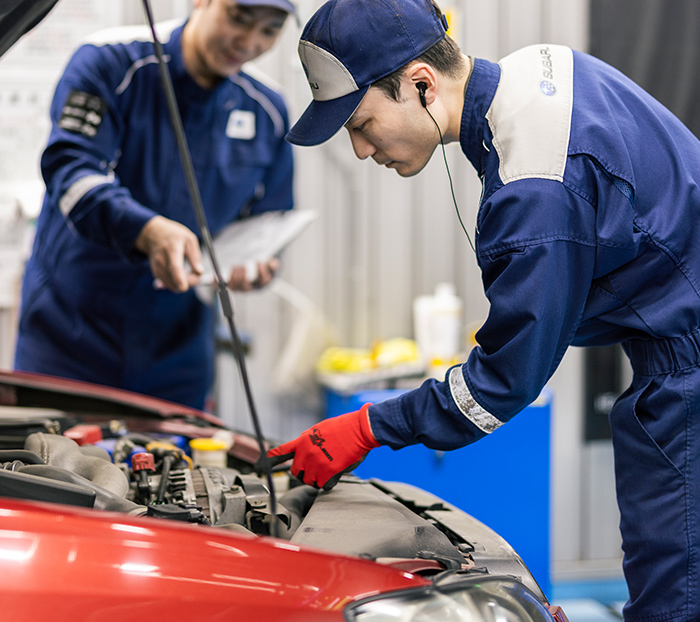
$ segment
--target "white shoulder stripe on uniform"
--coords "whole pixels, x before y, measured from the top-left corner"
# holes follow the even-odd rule
[[[82,177],[72,184],[61,198],[59,202],[59,208],[62,214],[67,217],[80,200],[91,190],[97,186],[112,183],[115,175],[111,173],[107,175],[93,174]]]
[[[284,135],[284,120],[279,111],[269,99],[268,97],[261,92],[248,80],[238,74],[230,76],[231,81],[243,88],[249,96],[257,101],[267,113],[273,123],[275,130],[275,134],[278,138]]]
[[[528,46],[500,60],[501,76],[496,93],[486,116],[493,135],[493,142],[500,159],[499,174],[504,184],[526,178],[541,178],[562,181],[567,160],[573,102],[573,55],[571,50],[563,45],[542,45]]]
[[[452,398],[462,414],[479,429],[488,435],[504,423],[484,409],[476,402],[468,388],[464,379],[461,366],[457,366],[450,371],[449,378],[449,385]]]
[[[151,55],[140,59],[131,65],[125,74],[124,78],[115,91],[115,94],[120,95],[128,88],[136,71],[144,66],[159,62],[157,56]],[[171,57],[168,55],[164,55],[163,58],[165,62],[169,62]]]
[[[80,44],[87,44],[101,46],[122,44],[126,45],[137,42],[151,42],[153,35],[149,26],[145,25],[126,25],[102,29],[90,34],[82,40]],[[130,66],[115,93],[119,95],[124,92],[128,87],[136,70],[146,65],[157,62],[157,57],[152,54],[137,61]],[[159,41],[164,42],[169,40],[174,30],[183,23],[182,19],[176,18],[155,24],[155,28]],[[163,55],[166,62],[170,60],[170,55]]]

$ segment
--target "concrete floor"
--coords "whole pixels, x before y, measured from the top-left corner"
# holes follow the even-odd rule
[[[624,602],[613,603],[605,605],[591,598],[584,599],[567,599],[554,602],[552,604],[561,606],[567,617],[570,622],[618,622],[622,619],[621,610]]]
[[[588,581],[557,583],[553,583],[551,603],[562,607],[570,622],[619,622],[622,618],[621,612],[628,595],[624,579],[614,580]]]

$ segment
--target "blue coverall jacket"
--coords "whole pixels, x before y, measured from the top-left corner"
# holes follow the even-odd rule
[[[416,390],[368,409],[376,439],[395,448],[417,443],[444,450],[464,446],[497,429],[536,398],[570,346],[622,343],[634,370],[633,383],[614,406],[611,416],[625,571],[631,597],[624,610],[626,620],[700,620],[700,370],[700,142],[676,117],[626,77],[597,59],[559,46],[541,45],[517,51],[497,64],[475,59],[465,96],[460,137],[461,148],[483,181],[483,193],[477,217],[476,253],[491,311],[466,362],[449,370],[444,381],[429,380]]]
[[[146,258],[132,247],[145,222],[158,214],[179,222],[199,234],[161,85],[152,43],[145,38],[129,42],[82,46],[73,56],[57,86],[51,110],[52,130],[41,164],[47,188],[32,253],[24,278],[15,367],[125,388],[201,408],[213,376],[214,343],[212,309],[202,303],[193,291],[182,294],[156,290]],[[198,86],[184,69],[180,45],[183,25],[175,29],[164,47],[211,233],[243,215],[292,208],[292,147],[283,139],[288,127],[287,110],[279,94],[241,71],[209,91]]]

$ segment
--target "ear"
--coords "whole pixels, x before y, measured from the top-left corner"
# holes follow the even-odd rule
[[[404,73],[404,77],[408,82],[410,96],[415,96],[412,94],[416,92],[418,82],[425,84],[424,94],[426,105],[432,104],[435,100],[437,96],[437,73],[434,68],[427,64],[422,63],[414,63],[408,67]]]

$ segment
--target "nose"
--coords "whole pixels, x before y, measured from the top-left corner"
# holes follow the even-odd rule
[[[257,54],[263,47],[265,39],[260,31],[253,26],[239,32],[235,39],[235,45],[237,49],[250,55]]]
[[[376,153],[376,149],[372,143],[365,137],[348,129],[353,149],[357,158],[363,160],[371,156]]]

